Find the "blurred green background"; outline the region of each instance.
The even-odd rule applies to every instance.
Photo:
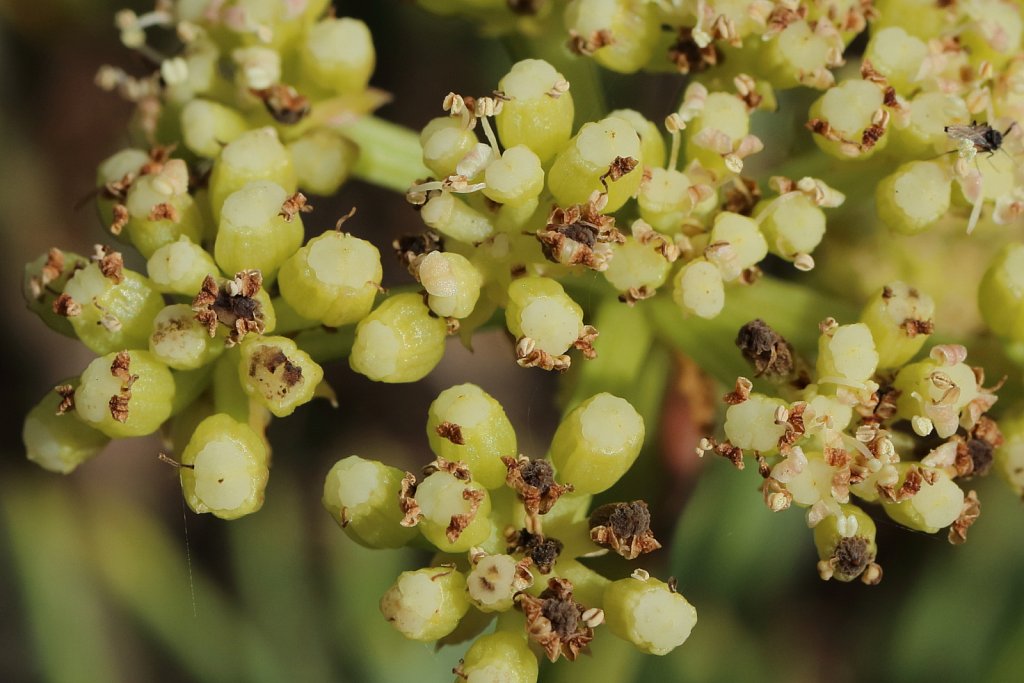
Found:
[[[92,187],[95,164],[124,144],[128,106],[91,85],[100,64],[133,65],[117,42],[111,15],[124,3],[101,0],[1,0],[0,10],[0,237],[4,255],[2,309],[10,330],[3,343],[5,402],[0,458],[0,681],[96,682],[119,681],[448,681],[464,647],[435,648],[403,640],[379,615],[376,601],[397,574],[427,560],[410,552],[365,550],[350,543],[319,506],[322,478],[336,459],[355,453],[413,469],[429,459],[423,427],[430,399],[448,385],[473,380],[504,403],[527,455],[542,456],[558,416],[554,378],[514,368],[505,336],[487,332],[471,355],[454,342],[442,366],[416,386],[375,385],[341,367],[329,368],[342,407],[313,404],[270,429],[275,455],[266,505],[257,515],[230,523],[186,511],[174,470],[157,460],[158,438],[123,440],[67,478],[47,473],[26,462],[20,445],[21,418],[48,388],[83,369],[90,356],[79,344],[52,334],[25,311],[19,295],[20,266],[53,244],[85,253],[104,235],[90,208],[73,208]],[[666,548],[644,564],[659,577],[678,576],[680,589],[698,609],[699,622],[689,642],[666,658],[644,657],[600,629],[592,657],[542,668],[542,681],[1019,681],[1024,660],[1024,507],[996,478],[978,483],[984,511],[966,546],[954,549],[943,538],[908,532],[877,516],[884,581],[875,588],[818,581],[811,539],[798,510],[771,515],[760,500],[756,471],[736,472],[724,460],[697,461],[692,448],[708,417],[682,384],[681,359],[655,353],[645,360],[650,375],[672,378],[664,402],[648,400],[649,440],[645,463],[623,488],[650,501]],[[512,59],[502,42],[480,38],[466,22],[429,16],[406,1],[336,3],[340,14],[362,17],[374,32],[380,57],[374,84],[397,95],[380,115],[416,128],[438,112],[446,92],[488,92]],[[385,247],[395,235],[418,229],[418,220],[398,196],[353,182],[335,199],[319,202],[309,224],[321,230],[353,204],[360,208],[354,229]],[[673,77],[606,78],[610,105],[639,107],[657,120],[673,108],[683,83]],[[625,564],[608,561],[601,567],[616,579],[629,573]],[[394,266],[385,283],[403,277]]]

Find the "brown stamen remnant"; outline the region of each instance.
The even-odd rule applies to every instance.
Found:
[[[819,573],[822,579],[827,580],[834,577],[843,581],[850,581],[860,576],[872,567],[869,576],[861,578],[865,583],[876,584],[881,578],[881,569],[874,562],[875,554],[868,540],[860,535],[840,539],[829,559],[819,562],[818,567]]]
[[[792,494],[784,484],[773,477],[767,476],[762,485],[762,494],[766,507],[773,512],[780,512],[787,509],[791,506],[793,497]]]
[[[453,515],[446,530],[446,537],[450,543],[454,543],[459,538],[461,534],[472,522],[475,518],[478,510],[486,494],[481,490],[470,488],[465,488],[462,493],[463,499],[470,502],[470,508],[468,512],[460,514]]]
[[[723,210],[747,216],[751,215],[755,206],[762,197],[762,193],[756,179],[739,176],[736,183],[732,184],[725,190],[725,198],[722,206]]]
[[[393,241],[392,246],[399,260],[413,276],[417,276],[419,265],[423,257],[432,252],[444,250],[443,239],[437,232],[427,231],[421,234],[404,235]]]
[[[699,73],[719,63],[719,53],[712,42],[702,48],[692,37],[693,27],[681,27],[678,31],[677,40],[668,47],[668,60],[675,64],[678,72],[682,74]]]
[[[259,270],[246,270],[236,274],[234,279],[226,281],[222,286],[218,286],[213,276],[208,276],[204,279],[202,287],[192,303],[192,310],[196,312],[195,319],[206,327],[211,338],[216,335],[218,324],[222,324],[230,329],[226,341],[227,347],[239,343],[249,332],[262,333],[265,328],[262,305],[255,297],[261,290],[262,276]]]
[[[263,372],[272,376],[277,375],[277,371],[281,369],[276,392],[282,398],[286,396],[292,388],[303,381],[303,372],[301,366],[295,364],[279,347],[268,345],[260,345],[251,355],[248,371],[249,377],[256,377]]]
[[[465,445],[465,439],[462,433],[461,426],[452,422],[444,421],[436,427],[436,433],[441,437],[456,445]]]
[[[471,474],[469,468],[462,461],[450,461],[442,457],[437,457],[434,461],[423,468],[424,477],[439,471],[447,472],[460,481],[471,481]]]
[[[47,258],[38,275],[34,276],[30,279],[30,285],[32,298],[38,301],[42,300],[45,295],[47,286],[52,282],[60,278],[63,273],[65,265],[65,257],[63,252],[57,248],[50,248],[47,253]]]
[[[543,459],[531,460],[524,456],[514,457],[502,456],[502,460],[507,469],[506,484],[515,491],[523,502],[528,516],[544,515],[550,510],[561,496],[574,490],[572,484],[562,485],[554,481],[554,470],[550,462]]]
[[[882,385],[873,395],[867,404],[859,403],[855,408],[864,424],[880,424],[888,421],[895,417],[897,409],[897,401],[901,392],[890,385]]]
[[[650,528],[651,517],[646,502],[639,500],[628,503],[603,504],[592,512],[589,519],[589,524],[592,540],[599,545],[608,547],[629,561],[643,554],[659,549],[661,545],[655,538]]]
[[[748,400],[753,387],[752,381],[744,377],[737,377],[734,388],[732,392],[725,394],[722,398],[723,402],[729,405],[738,405]]]
[[[585,359],[592,360],[597,357],[597,352],[593,347],[593,343],[600,334],[595,327],[591,325],[585,325],[581,334],[577,340],[573,343],[573,347],[582,352]]]
[[[122,254],[103,245],[94,245],[94,253],[91,259],[97,262],[101,274],[115,284],[119,284],[124,280],[123,269],[124,264]]]
[[[536,343],[532,338],[523,336],[516,341],[515,349],[518,366],[526,368],[537,367],[547,371],[566,372],[571,364],[571,358],[565,354],[556,356],[537,348]]]
[[[550,574],[553,567],[563,548],[563,544],[560,540],[553,538],[548,538],[541,534],[535,534],[524,528],[519,530],[510,527],[506,533],[506,540],[508,544],[506,552],[510,554],[517,553],[522,553],[531,560],[541,574]]]
[[[934,329],[934,324],[933,320],[923,320],[912,318],[906,318],[900,326],[908,338],[913,338],[920,334],[929,335],[933,333]]]
[[[761,319],[756,319],[741,326],[735,341],[743,356],[754,368],[757,376],[778,377],[784,378],[790,376],[795,370],[795,353],[792,346],[788,341]]]
[[[876,489],[883,498],[889,502],[896,503],[911,499],[917,494],[924,483],[933,483],[935,478],[935,472],[927,472],[916,466],[912,466],[906,471],[905,480],[897,490],[894,485],[877,485]]]
[[[156,204],[152,207],[147,217],[148,221],[158,221],[167,220],[175,223],[179,221],[180,215],[176,207],[172,204],[168,202],[164,202]]]
[[[82,314],[82,306],[74,301],[69,295],[62,293],[53,301],[52,310],[56,315],[66,317],[74,317]]]
[[[535,234],[547,260],[567,266],[582,265],[597,271],[606,270],[612,253],[610,243],[621,244],[626,238],[615,226],[615,218],[601,214],[596,199],[583,204],[574,205],[564,209],[556,207],[552,210],[546,226]]]
[[[516,596],[516,604],[524,613],[528,636],[544,650],[550,661],[555,662],[561,655],[571,661],[575,660],[593,638],[593,629],[604,621],[604,613],[598,609],[587,609],[573,599],[573,584],[564,578],[550,578],[546,589],[537,598],[523,592]]]
[[[573,30],[570,30],[570,37],[567,46],[573,53],[585,56],[591,56],[599,49],[615,42],[614,38],[611,32],[605,29],[601,29],[592,33],[588,36],[583,36]]]
[[[312,109],[309,99],[297,91],[294,87],[279,83],[264,89],[250,89],[251,93],[262,101],[267,111],[275,121],[287,125],[292,125],[296,124],[308,115]]]
[[[633,171],[638,165],[638,160],[632,157],[625,157],[617,156],[612,162],[607,170],[599,179],[606,192],[608,182],[615,182],[625,175]]]
[[[138,375],[131,375],[130,370],[131,356],[126,350],[117,353],[111,365],[110,370],[112,376],[121,381],[119,393],[111,397],[108,403],[111,416],[115,421],[123,423],[127,421],[129,413],[129,403],[132,396],[132,386],[138,379]]]
[[[118,203],[112,207],[112,221],[109,227],[109,231],[115,236],[120,235],[130,219],[130,215],[127,208],[124,204]]]
[[[309,204],[305,195],[300,192],[296,192],[288,197],[283,203],[278,215],[285,219],[286,222],[291,222],[298,213],[310,213],[314,208]]]
[[[707,451],[711,451],[727,459],[739,470],[743,470],[745,466],[742,449],[731,444],[728,440],[724,442],[720,443],[713,438],[708,437],[701,440],[697,450],[701,456]]]
[[[990,471],[993,461],[994,449],[1001,445],[1004,440],[1001,432],[996,422],[987,416],[982,415],[971,430],[967,439],[959,438],[954,463],[958,477],[984,476]]]
[[[948,536],[948,540],[951,544],[958,545],[965,543],[967,539],[967,532],[969,527],[973,525],[980,515],[980,502],[975,491],[971,490],[966,496],[959,516],[949,528]]]
[[[405,527],[415,527],[422,518],[422,514],[419,505],[415,499],[416,487],[416,477],[412,473],[406,472],[401,482],[399,496],[399,506],[400,510],[403,514],[403,518],[399,523]]]
[[[74,402],[75,388],[69,384],[64,384],[54,387],[54,391],[61,397],[56,412],[57,415],[62,415],[74,409]]]

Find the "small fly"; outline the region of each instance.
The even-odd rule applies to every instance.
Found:
[[[973,158],[976,153],[982,152],[987,153],[990,157],[1001,148],[1005,136],[1009,134],[1016,124],[1012,123],[1003,133],[985,123],[979,123],[973,120],[970,125],[953,125],[945,126],[944,130],[951,139],[957,141],[958,145],[957,151],[961,158]]]

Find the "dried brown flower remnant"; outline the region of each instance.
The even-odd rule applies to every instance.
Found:
[[[553,662],[562,656],[571,661],[575,660],[593,638],[594,628],[603,622],[603,611],[594,608],[588,609],[573,599],[573,584],[564,578],[550,578],[546,589],[537,598],[523,592],[516,596],[516,605],[524,612],[527,632],[530,638],[543,648],[549,660]]]
[[[975,491],[967,492],[960,514],[950,527],[948,534],[948,540],[951,544],[958,545],[965,543],[967,539],[967,531],[977,520],[980,515],[980,502]]]
[[[563,544],[559,539],[545,537],[543,534],[533,533],[524,528],[519,530],[510,527],[506,534],[506,540],[508,544],[506,552],[510,554],[517,553],[522,553],[531,560],[541,574],[549,574],[563,548]]]
[[[65,257],[63,252],[57,248],[50,248],[47,253],[47,258],[38,276],[32,278],[31,286],[33,298],[39,300],[43,298],[46,286],[60,277],[63,273],[65,265]]]
[[[517,339],[515,348],[517,364],[523,368],[536,367],[548,371],[566,372],[571,364],[571,359],[567,354],[553,355],[536,347],[536,343],[532,338],[523,336]]]
[[[983,414],[971,429],[968,438],[958,440],[955,462],[958,477],[984,476],[990,471],[993,460],[994,449],[1002,445],[1004,439],[996,422]]]
[[[196,312],[195,319],[206,327],[211,338],[216,335],[218,324],[222,324],[230,329],[226,342],[229,347],[239,343],[249,332],[262,333],[265,328],[262,305],[255,297],[260,291],[262,284],[262,275],[257,269],[238,272],[233,280],[227,280],[223,285],[218,286],[213,276],[207,276],[204,280],[200,291],[192,302],[192,310]]]
[[[296,192],[288,197],[283,203],[278,215],[285,219],[286,222],[291,222],[298,213],[310,213],[314,208],[309,204],[306,196],[300,192]]]
[[[296,364],[278,347],[269,345],[262,345],[252,353],[248,370],[249,377],[256,377],[262,373],[266,373],[272,376],[277,374],[279,369],[281,370],[277,384],[276,393],[282,398],[288,394],[292,388],[303,381],[303,375],[302,368]]]
[[[681,27],[678,31],[676,40],[668,47],[668,55],[669,61],[676,65],[678,72],[682,74],[699,73],[719,63],[719,54],[713,43],[709,43],[702,47],[693,39],[693,27]]]
[[[861,536],[853,536],[840,539],[835,548],[830,558],[819,563],[819,572],[822,578],[826,580],[833,577],[843,581],[850,581],[862,575],[874,562],[875,554],[868,540]]]
[[[465,440],[462,431],[461,426],[451,422],[445,421],[436,426],[436,432],[440,437],[445,439],[456,445],[465,445]]]
[[[103,245],[95,244],[92,260],[96,262],[102,275],[116,284],[120,284],[124,280],[123,269],[124,264],[122,254]]]
[[[615,182],[625,175],[633,171],[638,165],[638,160],[632,157],[627,157],[617,156],[612,162],[606,172],[599,179],[607,192],[607,182]]]
[[[738,405],[748,400],[753,387],[752,381],[744,377],[737,377],[734,388],[732,392],[728,393],[723,396],[723,402],[729,405]]]
[[[597,353],[593,346],[594,342],[599,335],[599,333],[595,327],[591,325],[585,325],[581,334],[573,343],[573,347],[581,352],[586,359],[591,360],[597,357]]]
[[[514,457],[502,456],[502,461],[507,469],[506,484],[515,491],[523,502],[528,516],[542,515],[548,513],[562,495],[573,491],[573,486],[558,484],[554,478],[554,470],[550,462],[543,459],[532,460],[524,456]]]
[[[891,503],[898,503],[911,498],[919,492],[924,483],[933,483],[935,479],[935,473],[931,471],[925,471],[915,465],[907,470],[904,481],[898,489],[891,485],[877,485],[877,489],[881,497]]]
[[[788,341],[761,319],[756,319],[741,326],[735,341],[743,356],[756,370],[756,376],[781,377],[789,377],[795,370],[795,356],[793,348]]]
[[[605,29],[595,31],[588,36],[583,36],[574,30],[570,30],[570,37],[567,46],[573,53],[585,56],[591,56],[599,49],[615,42],[612,33]]]
[[[129,413],[129,403],[132,396],[131,386],[138,380],[138,375],[131,375],[130,370],[131,356],[126,350],[117,353],[110,367],[111,375],[122,382],[118,394],[111,396],[108,405],[111,416],[115,421],[123,423],[127,421]]]
[[[596,200],[584,204],[571,206],[564,209],[556,207],[551,211],[546,227],[535,233],[547,260],[564,265],[583,265],[597,271],[606,270],[612,253],[609,244],[622,244],[626,239],[615,226],[614,218],[600,213]]]
[[[422,517],[422,513],[418,504],[415,498],[416,488],[416,476],[409,472],[406,472],[401,482],[399,496],[399,506],[400,510],[403,514],[403,518],[399,523],[405,527],[411,527],[416,526]]]
[[[599,545],[608,547],[629,561],[641,555],[658,549],[662,546],[655,538],[650,528],[651,517],[646,503],[642,499],[627,503],[619,503],[602,505],[593,511],[589,519],[592,540]]]
[[[62,293],[54,301],[52,305],[53,312],[57,315],[65,317],[74,317],[82,314],[82,306],[74,301],[69,295]]]
[[[147,217],[148,221],[161,221],[166,220],[172,222],[178,222],[180,218],[177,208],[172,204],[168,202],[163,202],[153,206],[150,211]]]
[[[310,113],[311,107],[309,99],[297,91],[294,87],[279,83],[263,89],[251,89],[251,93],[262,101],[267,111],[275,121],[287,125],[293,125],[298,123]]]
[[[74,409],[74,402],[75,388],[69,384],[61,384],[53,388],[60,398],[56,413],[58,415],[62,415]]]
[[[739,470],[743,470],[745,466],[742,449],[733,445],[728,441],[720,443],[712,438],[702,438],[697,448],[698,455],[702,457],[706,451],[711,451],[727,459]]]
[[[444,250],[443,238],[437,233],[432,231],[426,231],[420,234],[403,235],[393,241],[392,247],[399,260],[413,276],[417,276],[419,264],[423,257],[432,252]]]
[[[446,530],[446,537],[449,542],[453,543],[458,540],[462,533],[473,521],[485,495],[483,491],[471,488],[465,488],[462,493],[463,499],[470,502],[470,508],[467,512],[453,515]]]
[[[130,219],[130,215],[126,206],[121,203],[116,203],[112,209],[112,221],[109,227],[109,231],[115,236],[120,235]]]

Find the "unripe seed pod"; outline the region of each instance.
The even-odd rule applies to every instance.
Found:
[[[633,73],[641,69],[651,58],[659,40],[660,24],[656,11],[647,3],[636,4],[627,0],[574,0],[565,9],[565,22],[568,30],[585,41],[596,35],[610,35],[606,44],[593,50],[592,58],[606,68],[621,73]]]
[[[498,88],[509,98],[495,118],[501,141],[507,148],[522,144],[530,148],[545,165],[564,146],[571,136],[574,116],[573,98],[562,75],[546,61],[535,59],[527,59],[516,63],[499,82]]]
[[[491,162],[484,171],[484,181],[487,185],[483,190],[484,195],[498,203],[512,205],[520,205],[538,197],[544,188],[545,177],[539,157],[524,144],[505,149],[500,158]]]
[[[163,293],[193,296],[199,291],[206,276],[211,275],[216,278],[220,276],[220,271],[211,255],[199,245],[183,236],[178,240],[164,245],[157,249],[147,261],[147,273],[154,286]]]
[[[471,471],[474,479],[489,490],[504,485],[507,469],[500,457],[505,456],[515,457],[518,452],[515,432],[500,403],[474,384],[463,384],[443,390],[430,405],[426,427],[429,444],[434,454],[449,461],[464,463]]]
[[[318,128],[289,143],[287,149],[293,160],[299,186],[304,190],[318,195],[329,196],[335,194],[348,177],[359,156],[359,148],[349,139],[326,129]]]
[[[258,511],[264,502],[264,493],[269,475],[267,449],[262,438],[248,425],[234,420],[226,414],[219,413],[202,420],[182,453],[179,472],[185,500],[193,511],[199,514],[208,512],[219,518],[231,520]]]
[[[220,355],[224,349],[224,339],[210,336],[206,327],[198,322],[190,305],[186,304],[174,304],[164,308],[154,319],[152,332],[149,339],[149,350],[159,361],[176,370],[191,370],[204,366]]]
[[[93,262],[75,272],[65,285],[63,293],[82,309],[68,318],[78,337],[89,349],[99,354],[103,354],[126,348],[147,348],[149,335],[153,321],[164,305],[162,298],[149,280],[135,272],[125,269],[120,270],[119,274],[104,275],[99,263]]]
[[[848,582],[858,578],[877,556],[876,529],[874,521],[859,507],[852,505],[841,505],[841,517],[829,515],[814,527],[813,538],[820,560],[829,564],[831,573],[829,577],[844,582]]]
[[[668,277],[672,265],[654,243],[644,244],[628,236],[622,245],[612,245],[613,255],[603,275],[614,288],[621,292],[640,291],[652,292],[664,284]]]
[[[776,424],[777,410],[787,407],[783,400],[752,392],[744,402],[731,405],[727,409],[724,430],[726,436],[733,445],[741,449],[767,453],[774,451],[777,447],[779,439],[786,433],[786,424]]]
[[[312,400],[323,377],[323,370],[308,354],[298,348],[293,340],[283,337],[262,336],[254,337],[249,336],[241,344],[241,361],[238,367],[239,380],[245,392],[278,417],[290,415],[297,407]]]
[[[932,319],[935,309],[935,304],[931,297],[901,282],[895,282],[886,286],[867,303],[860,317],[862,322],[868,326],[879,356],[878,369],[883,370],[901,367],[919,352],[933,329]]]
[[[47,252],[24,266],[22,284],[22,294],[28,309],[34,313],[52,330],[69,337],[75,337],[76,333],[68,318],[54,312],[54,303],[63,291],[68,281],[75,271],[89,263],[86,259],[72,252],[52,248]]]
[[[819,353],[816,366],[819,384],[833,383],[859,388],[874,375],[878,365],[879,358],[869,327],[861,322],[833,328],[821,334],[818,347]]]
[[[759,222],[759,226],[766,240],[770,252],[784,259],[791,261],[800,254],[810,254],[820,243],[826,231],[826,220],[824,212],[805,193],[793,192],[773,200],[760,203],[755,209],[755,216]]]
[[[302,317],[335,327],[359,321],[370,312],[382,278],[382,269],[379,251],[369,242],[340,231],[328,231],[312,239],[285,262],[279,274],[279,285],[282,297]]]
[[[908,499],[897,502],[890,502],[882,498],[883,508],[890,518],[912,529],[932,534],[951,524],[959,517],[964,501],[964,492],[943,470],[920,467],[918,463],[902,462],[895,465],[900,474],[899,480],[895,488],[901,487],[912,468],[917,468],[934,476],[934,483],[922,481],[920,489]]]
[[[445,321],[432,315],[420,296],[412,293],[393,295],[358,323],[349,362],[352,369],[376,381],[391,383],[413,382],[423,378],[439,363],[444,353],[447,330]]]
[[[493,531],[493,524],[490,518],[491,504],[489,493],[478,482],[461,479],[447,471],[439,470],[427,476],[418,485],[415,492],[415,498],[422,516],[417,526],[425,538],[442,552],[451,553],[464,552],[486,541]]]
[[[135,179],[128,192],[125,203],[129,216],[126,229],[129,239],[144,257],[148,258],[161,246],[177,241],[183,235],[196,242],[200,241],[203,233],[203,224],[200,212],[188,190],[188,170],[183,160],[174,159],[166,162],[160,172],[141,176]]]
[[[93,360],[82,374],[80,383],[75,393],[75,412],[84,422],[112,438],[120,438],[146,435],[156,431],[171,414],[176,385],[170,370],[147,351],[133,350],[111,353]]]
[[[222,271],[232,273],[248,269],[260,270],[265,282],[273,282],[281,265],[300,248],[304,236],[302,220],[297,214],[289,218],[282,214],[282,208],[289,195],[285,188],[271,181],[254,181],[228,196],[222,207],[214,251],[215,258]]]
[[[536,348],[554,356],[565,353],[580,336],[583,331],[583,310],[564,291],[561,285],[554,279],[530,276],[513,280],[508,287],[509,300],[505,312],[506,326],[516,338],[528,337],[536,342]]]
[[[726,248],[716,252],[716,264],[722,272],[723,281],[731,281],[736,279],[746,270],[763,260],[767,255],[767,244],[754,219],[734,213],[724,211],[716,215],[710,237],[711,244],[728,244]]]
[[[559,479],[574,486],[577,493],[594,494],[606,490],[616,483],[633,464],[640,452],[645,434],[643,419],[627,400],[605,393],[600,393],[588,399],[572,410],[561,422],[553,438],[550,449],[550,457],[558,472]]]
[[[1003,247],[993,260],[982,278],[978,292],[978,306],[984,320],[992,331],[1015,342],[1024,342],[1024,244],[1010,244]]]
[[[63,398],[55,391],[50,391],[25,417],[22,432],[22,440],[28,459],[43,468],[52,472],[67,474],[99,453],[111,439],[78,419],[70,411],[58,415],[58,408]],[[61,384],[73,386],[79,382],[76,378]]]
[[[650,577],[643,579],[631,577],[609,583],[604,593],[604,606],[605,622],[613,634],[633,644],[643,652],[656,655],[665,655],[684,643],[688,638],[697,621],[697,611],[682,595],[660,580]]]
[[[563,206],[585,203],[593,192],[607,190],[608,200],[603,212],[614,212],[638,191],[643,176],[640,140],[632,125],[620,118],[609,117],[597,122],[586,123],[556,158],[548,174],[548,186],[558,203]],[[617,160],[632,160],[633,165],[628,172],[621,173],[617,166]]]
[[[371,34],[365,23],[358,19],[346,18],[326,18],[313,25],[300,45],[299,54],[300,84],[324,95],[338,95],[355,94],[365,90],[375,66],[376,56]]]
[[[465,589],[466,581],[461,573],[450,567],[435,567],[403,572],[392,587],[381,597],[380,608],[386,620],[408,639],[426,642],[435,641],[451,633],[468,610],[470,605]]]
[[[417,275],[428,295],[427,303],[432,312],[442,317],[465,318],[472,313],[478,300],[483,283],[483,276],[469,260],[458,253],[435,251],[426,255],[419,264]]]
[[[523,635],[506,631],[499,631],[476,639],[467,651],[459,667],[460,672],[466,683],[537,683],[539,672],[538,661]]]
[[[891,229],[902,234],[912,235],[928,230],[947,214],[950,206],[952,179],[947,167],[935,161],[913,161],[902,165],[894,172],[878,183],[876,191],[876,203],[879,216]]]
[[[676,274],[673,280],[673,299],[685,314],[708,319],[716,317],[724,307],[725,295],[723,279],[719,268],[704,258],[697,258],[684,265]]]
[[[679,232],[683,221],[694,209],[688,190],[692,184],[689,177],[676,169],[652,168],[648,167],[645,171],[645,176],[638,190],[637,201],[641,217],[657,230],[672,233]]]
[[[490,219],[450,192],[444,192],[431,198],[421,209],[420,217],[427,226],[436,230],[448,237],[470,244],[479,243],[491,236],[494,230]]]
[[[186,147],[199,156],[212,159],[217,157],[223,146],[233,141],[250,127],[244,117],[236,110],[220,103],[204,99],[192,99],[182,109],[180,115],[180,124],[183,141]]]
[[[209,182],[210,202],[215,221],[219,223],[222,206],[227,197],[251,182],[265,180],[278,184],[289,194],[295,192],[297,185],[297,175],[289,153],[279,140],[275,130],[268,127],[245,132],[223,148],[214,163]]]
[[[403,471],[374,460],[367,460],[353,455],[338,461],[327,474],[324,485],[322,502],[325,508],[351,539],[367,548],[396,548],[404,546],[418,534],[414,527],[407,527],[400,524],[403,516],[396,502],[400,493]]]
[[[422,158],[425,166],[440,179],[456,174],[456,169],[459,163],[479,143],[475,133],[464,125],[460,117],[443,116],[433,119],[424,127],[420,135],[420,142],[423,152]]]

